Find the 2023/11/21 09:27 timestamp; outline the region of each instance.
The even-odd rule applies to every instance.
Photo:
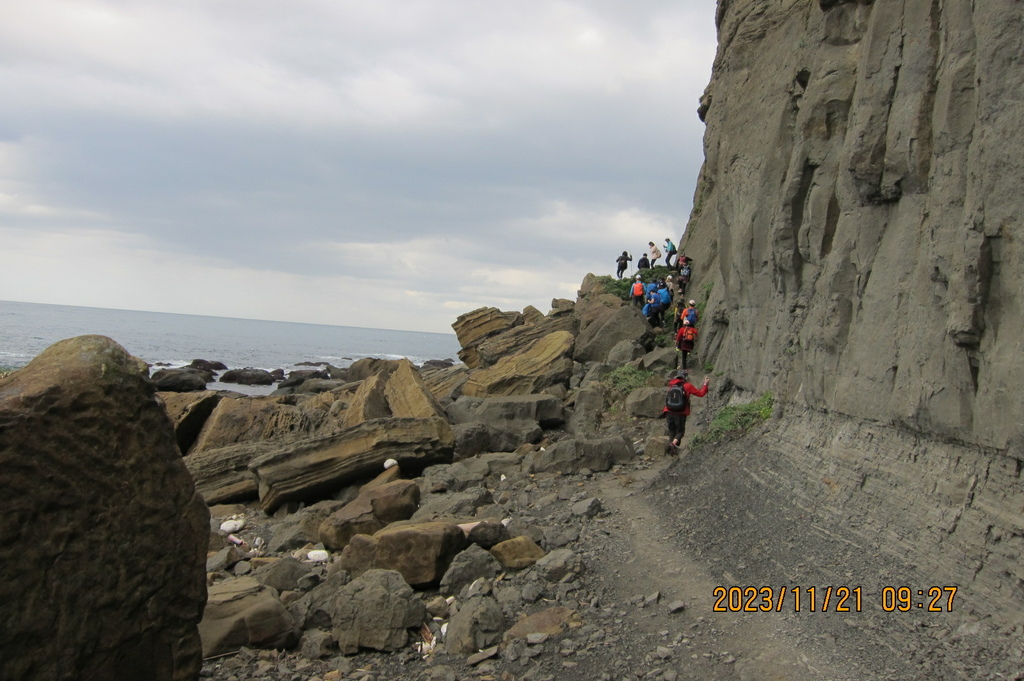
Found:
[[[719,586],[713,589],[714,604],[712,610],[718,612],[861,612],[865,601],[862,587],[833,586],[823,587],[805,587],[793,586],[773,587],[735,586],[731,587]],[[949,612],[953,610],[953,601],[957,591],[957,586],[931,586],[926,589],[886,586],[881,590],[879,606],[886,612],[905,612],[916,610],[927,612]]]

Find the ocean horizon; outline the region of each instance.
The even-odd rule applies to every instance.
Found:
[[[152,366],[183,366],[195,359],[223,362],[229,368],[294,369],[305,363],[329,363],[337,367],[344,367],[359,359],[370,357],[385,359],[407,358],[416,365],[434,359],[456,359],[460,347],[454,334],[408,331],[157,312],[150,312],[10,301],[0,301],[0,367],[21,368],[53,343],[75,336],[97,334],[109,337]]]

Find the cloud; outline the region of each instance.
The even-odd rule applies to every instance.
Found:
[[[9,7],[0,30],[0,234],[5,235],[5,259],[18,264],[1,275],[0,297],[34,301],[442,331],[463,306],[547,307],[552,297],[572,297],[586,272],[611,273],[616,254],[682,234],[701,158],[701,125],[694,112],[714,54],[713,4],[643,0],[627,5],[578,0],[481,3],[469,0],[304,0],[286,5],[266,0],[183,0],[171,4],[153,0],[38,0]],[[373,287],[374,301],[354,292]]]

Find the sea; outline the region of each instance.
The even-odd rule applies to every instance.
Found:
[[[309,366],[301,363],[328,363],[336,367],[346,367],[356,360],[369,357],[388,359],[407,358],[416,365],[432,359],[457,359],[459,345],[454,334],[390,330],[167,313],[0,301],[0,369],[22,367],[55,342],[80,335],[97,334],[109,337],[152,366],[180,367],[198,359],[223,362],[229,369],[242,368],[283,369],[287,372]],[[250,394],[267,394],[274,388],[211,383],[209,389],[229,389]]]

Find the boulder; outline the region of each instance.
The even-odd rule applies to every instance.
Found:
[[[493,578],[501,572],[502,566],[489,552],[475,544],[471,544],[456,556],[440,581],[439,588],[440,593],[444,595],[456,595],[464,588],[480,578]]]
[[[362,381],[374,375],[383,374],[386,376],[396,369],[398,364],[398,360],[386,360],[375,358],[363,358],[350,365],[345,372],[345,376],[347,380],[353,382]]]
[[[549,582],[558,582],[564,579],[567,575],[573,574],[580,575],[584,570],[584,565],[582,559],[569,549],[556,549],[537,561],[534,568],[542,578]]]
[[[312,568],[307,564],[301,562],[290,556],[286,556],[275,560],[266,565],[257,568],[253,575],[255,579],[265,586],[269,586],[278,592],[295,590],[299,589],[299,581],[312,573]]]
[[[209,534],[209,514],[182,461],[171,424],[148,378],[148,366],[107,337],[83,336],[55,343],[18,371],[0,379],[0,489],[5,518],[0,523],[0,598],[0,676],[6,679],[78,678],[187,681],[197,677],[201,666],[201,644],[197,628],[206,598],[205,563]]]
[[[444,410],[426,385],[420,373],[410,361],[406,359],[398,360],[398,365],[387,381],[384,392],[392,416],[399,418],[429,418],[433,417],[446,418]]]
[[[221,400],[210,414],[189,453],[195,453],[243,443],[279,439],[287,439],[312,434],[327,416],[322,410],[306,410],[291,403],[295,398],[268,396],[264,397],[241,397]]]
[[[522,315],[517,312],[503,312],[493,307],[477,309],[459,316],[452,326],[462,349],[459,353],[460,359],[471,369],[480,367],[479,358],[475,347],[485,339],[496,334],[506,331],[523,323]]]
[[[203,371],[186,367],[182,368],[161,369],[152,375],[151,379],[158,391],[175,392],[189,392],[202,391],[206,389],[206,384],[212,380],[212,375]]]
[[[243,385],[271,385],[276,381],[269,371],[261,369],[247,368],[235,369],[226,371],[219,377],[219,381],[225,383],[233,383]]]
[[[569,422],[569,431],[575,434],[584,435],[597,432],[610,403],[607,386],[599,383],[593,383],[580,389],[576,393],[573,414]]]
[[[330,629],[332,625],[334,600],[339,591],[350,582],[350,576],[346,571],[340,570],[331,574],[322,582],[293,602],[288,605],[287,609],[294,619],[298,630],[321,629],[325,630]]]
[[[637,308],[623,304],[617,296],[603,295],[592,301],[588,300],[586,305],[578,304],[575,311],[578,321],[580,330],[576,340],[573,358],[580,362],[596,361],[605,363],[613,347],[623,341],[633,341],[645,347],[650,344],[652,336],[651,327]]]
[[[194,359],[189,363],[188,367],[197,369],[210,373],[227,370],[228,367],[223,363],[218,361],[213,361],[202,359]]]
[[[363,380],[353,396],[345,413],[342,423],[345,428],[350,428],[370,420],[390,417],[391,413],[385,394],[385,388],[387,381],[387,374],[375,374]]]
[[[446,648],[453,653],[470,654],[498,643],[505,629],[506,623],[500,606],[494,597],[478,595],[472,597],[451,617],[445,639]]]
[[[614,436],[600,439],[570,439],[562,440],[541,451],[530,454],[528,467],[532,473],[549,472],[576,473],[583,469],[594,471],[608,471],[613,464],[628,462],[634,458],[635,452],[632,442],[623,436]]]
[[[393,521],[409,519],[417,509],[420,497],[420,490],[416,483],[408,480],[399,480],[388,484],[367,488],[354,500],[326,518],[319,528],[319,540],[328,548],[335,551],[343,549],[355,534],[367,534],[371,535]]]
[[[421,375],[428,389],[440,403],[445,403],[458,398],[461,394],[462,387],[468,378],[471,370],[463,363],[448,368],[427,370],[421,368]]]
[[[473,371],[462,390],[463,395],[483,397],[498,395],[527,395],[541,392],[549,386],[567,383],[572,373],[572,362],[569,358],[573,348],[574,338],[569,331],[557,331],[535,341],[519,353],[502,358],[492,367]]]
[[[503,646],[514,640],[525,639],[531,635],[559,636],[569,628],[574,626],[579,627],[582,623],[580,617],[574,610],[561,606],[556,606],[522,617],[503,636]]]
[[[675,370],[679,367],[681,360],[681,356],[674,346],[672,347],[665,347],[655,348],[641,357],[639,368],[648,370],[659,374],[666,375],[670,372]]]
[[[447,417],[455,424],[478,422],[496,425],[509,420],[536,421],[542,428],[554,428],[565,422],[565,411],[562,401],[550,395],[529,394],[525,395],[506,395],[482,398],[476,397],[461,397],[446,409]]]
[[[472,528],[468,534],[468,540],[472,543],[478,545],[484,549],[490,549],[500,543],[510,539],[510,535],[506,526],[500,522],[489,522],[485,521],[479,523]]]
[[[180,451],[183,455],[190,450],[202,429],[206,421],[223,396],[220,391],[182,392],[164,392],[158,394],[164,404],[165,409],[174,426],[175,436]]]
[[[186,467],[195,481],[196,489],[209,504],[229,503],[257,498],[258,486],[255,478],[247,467],[257,453],[265,450],[265,445],[246,444],[192,453],[184,459]]]
[[[424,587],[438,584],[455,556],[467,546],[468,541],[462,530],[454,524],[443,522],[394,524],[371,536],[355,534],[342,552],[338,566],[358,576],[372,569],[394,570],[400,573],[407,583],[415,587]]]
[[[397,571],[373,569],[366,572],[339,590],[332,603],[332,631],[341,653],[348,655],[357,653],[361,647],[381,651],[393,651],[404,647],[408,640],[408,628],[418,628],[426,619],[426,609],[423,603]]]
[[[656,418],[660,417],[665,406],[666,394],[666,388],[645,387],[636,389],[630,392],[624,403],[624,409],[629,415],[650,418]]]
[[[509,569],[523,569],[534,564],[545,555],[545,551],[530,538],[526,536],[519,536],[494,545],[490,550],[491,554],[505,567]]]
[[[627,339],[618,342],[612,347],[607,356],[606,363],[615,367],[620,366],[641,358],[647,353],[646,349],[637,340]]]
[[[479,360],[478,368],[493,366],[502,358],[511,354],[515,354],[535,341],[551,333],[558,331],[574,332],[574,319],[570,314],[547,318],[541,316],[536,322],[524,324],[484,339],[475,347]]]
[[[412,521],[421,522],[445,518],[472,518],[477,510],[493,503],[493,499],[489,491],[482,487],[474,487],[459,492],[444,494],[431,494],[424,497],[421,502],[421,506],[412,517]]]
[[[454,436],[447,421],[437,418],[390,418],[373,420],[332,435],[316,437],[271,447],[264,443],[264,453],[255,456],[249,466],[258,483],[260,500],[265,511],[272,512],[285,501],[307,500],[379,472],[387,459],[395,458],[403,470],[419,470],[432,463],[451,462],[454,448]]]
[[[261,584],[253,577],[240,577],[216,584],[209,589],[209,596],[199,629],[202,639],[202,652],[204,658],[235,652],[243,647],[258,648],[282,648],[294,645],[299,635],[294,619],[281,603],[276,590]]]
[[[463,459],[487,452],[513,452],[525,443],[536,443],[544,433],[536,421],[520,420],[510,420],[494,424],[476,422],[457,425],[453,427],[456,455],[458,459]]]

